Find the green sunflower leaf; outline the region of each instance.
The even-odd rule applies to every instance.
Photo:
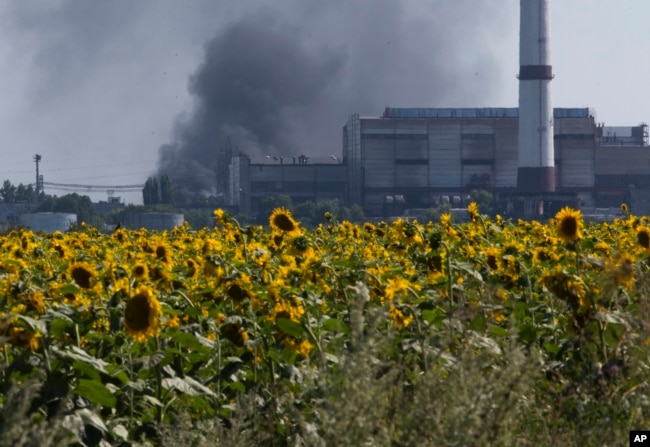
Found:
[[[292,320],[284,318],[277,318],[276,322],[277,326],[280,330],[286,334],[296,338],[300,338],[304,335],[304,330],[302,326],[298,323]]]
[[[99,381],[94,380],[80,379],[76,388],[72,391],[76,394],[94,403],[101,405],[105,407],[114,408],[116,404],[116,398],[106,386]]]

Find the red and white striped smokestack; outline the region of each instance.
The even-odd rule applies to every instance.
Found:
[[[520,58],[519,85],[519,137],[517,187],[522,192],[542,193],[555,191],[554,147],[553,142],[553,109],[551,100],[550,83],[553,77],[550,60],[549,23],[549,0],[520,0]]]

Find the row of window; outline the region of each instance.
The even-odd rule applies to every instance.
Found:
[[[429,140],[429,134],[419,134],[373,133],[363,133],[362,138],[366,140]],[[553,139],[560,140],[592,140],[596,139],[593,133],[581,134],[578,133],[574,134],[555,134]],[[462,140],[468,140],[491,141],[495,139],[495,134],[489,133],[464,133],[459,135]],[[618,137],[621,142],[625,137]]]
[[[257,182],[253,181],[251,184],[252,192],[278,191],[293,192],[306,192],[310,191],[333,192],[345,192],[346,182],[309,182],[295,181],[273,182],[275,181]]]

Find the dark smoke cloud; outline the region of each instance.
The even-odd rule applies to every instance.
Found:
[[[190,80],[189,89],[196,102],[194,111],[188,118],[179,122],[176,129],[176,141],[160,148],[160,172],[168,172],[174,183],[190,191],[210,191],[215,187],[217,164],[216,154],[219,146],[223,146],[228,138],[248,155],[261,155],[297,154],[300,150],[292,140],[290,129],[296,114],[309,113],[308,108],[313,106],[338,73],[345,59],[342,53],[326,48],[312,53],[301,43],[300,30],[291,27],[265,12],[251,16],[232,24],[205,45],[205,60]]]
[[[513,19],[502,13],[498,1],[480,0],[417,2],[334,0],[328,1],[287,1],[279,8],[247,13],[222,29],[205,45],[204,60],[190,80],[189,89],[195,101],[194,110],[178,119],[172,142],[159,149],[159,172],[169,174],[177,188],[189,192],[213,192],[217,181],[216,151],[228,139],[241,151],[249,155],[319,155],[340,154],[341,128],[351,113],[379,115],[385,106],[458,107],[484,106],[499,93],[497,80],[503,77],[496,54],[498,46],[500,21]]]

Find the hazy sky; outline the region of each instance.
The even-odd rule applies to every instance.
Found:
[[[350,114],[380,115],[385,107],[517,107],[519,0],[184,0],[53,0],[49,1],[9,0],[0,2],[0,178],[30,184],[35,178],[34,154],[43,155],[40,168],[46,182],[119,185],[142,183],[161,166],[185,175],[210,170],[203,158],[220,146],[225,135],[244,152],[325,155],[341,153],[341,129]],[[553,100],[555,107],[591,107],[605,125],[634,125],[650,121],[650,38],[647,33],[650,4],[647,0],[556,0],[551,2],[551,48],[554,71]],[[121,194],[128,202],[141,203],[141,193]],[[191,163],[183,158],[209,147]],[[89,194],[95,200],[106,200],[106,193]],[[60,195],[66,192],[45,190]]]

